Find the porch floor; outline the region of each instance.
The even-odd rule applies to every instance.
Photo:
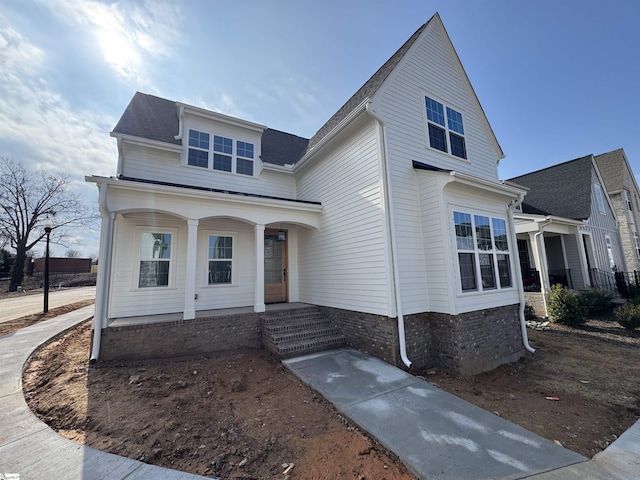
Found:
[[[111,319],[108,324],[108,327],[119,327],[137,325],[171,322],[182,320],[183,312],[176,312],[176,313],[117,318]],[[196,319],[251,313],[255,313],[253,306],[240,307],[221,309],[196,311]],[[309,304],[297,302],[288,303],[266,304],[266,313],[296,309],[313,306]]]

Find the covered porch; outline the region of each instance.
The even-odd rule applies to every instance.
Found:
[[[581,228],[584,222],[559,217],[516,213],[514,219],[523,286],[527,303],[533,306],[539,316],[547,316],[547,304],[546,295],[550,290],[552,285],[559,284],[574,290],[585,290],[591,283],[589,275],[590,253],[592,249],[590,238]]]

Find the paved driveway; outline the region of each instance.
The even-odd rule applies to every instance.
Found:
[[[43,311],[43,294],[36,293],[13,297],[0,300],[0,323]],[[49,295],[49,309],[88,299],[95,299],[96,287],[92,286],[90,287],[81,287],[56,290],[50,290]]]

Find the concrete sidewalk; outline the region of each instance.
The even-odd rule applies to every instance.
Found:
[[[534,478],[539,480],[574,479],[629,479],[640,478],[640,466],[638,458],[640,451],[640,422],[591,462],[582,456],[458,398],[428,383],[378,359],[351,349],[342,349],[292,358],[283,362],[292,372],[331,402],[345,415],[397,456],[418,478],[437,479],[507,479]]]
[[[35,293],[32,292],[6,298],[0,300],[0,323],[11,321],[21,317],[41,312],[43,311],[44,293],[40,292]],[[58,289],[56,290],[52,289],[49,293],[49,308],[51,309],[72,303],[90,299],[95,299],[96,286],[90,286],[88,287],[78,287]]]
[[[38,419],[27,406],[21,388],[22,369],[32,352],[39,346],[58,334],[93,316],[94,306],[89,306],[53,319],[45,321],[0,338],[0,474],[19,474],[22,480],[52,478],[64,480],[125,480],[165,479],[170,480],[192,480],[206,478],[186,473],[154,466],[79,445],[59,435]]]

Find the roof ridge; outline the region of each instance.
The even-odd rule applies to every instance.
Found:
[[[430,22],[440,14],[435,13],[431,18],[415,31],[391,57],[362,85],[314,135],[310,138],[308,149],[312,149],[317,144],[336,126],[358,105],[366,98],[374,94],[381,86]]]

